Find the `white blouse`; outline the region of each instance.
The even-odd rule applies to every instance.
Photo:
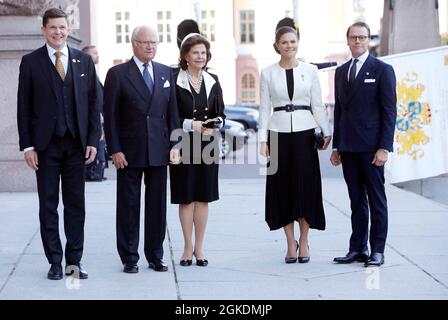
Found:
[[[298,66],[293,69],[294,81],[294,92],[292,101],[289,99],[285,69],[277,63],[267,67],[261,71],[260,90],[260,103],[259,138],[260,142],[267,142],[267,130],[281,132],[296,132],[310,129],[320,127],[325,136],[331,136],[330,126],[324,104],[322,103],[321,90],[318,74],[317,67],[307,63],[299,62]],[[288,104],[311,106],[312,113],[308,110],[296,110],[292,112],[282,111],[273,112],[273,108],[287,105]]]

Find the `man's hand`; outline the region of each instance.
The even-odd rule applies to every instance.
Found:
[[[38,155],[36,151],[32,150],[25,152],[24,156],[25,158],[25,160],[28,166],[30,167],[35,171],[39,170],[38,169]]]
[[[87,146],[86,151],[85,157],[86,161],[85,160],[85,165],[87,165],[93,162],[95,159],[97,153],[97,149],[95,147],[91,146]]]
[[[377,166],[384,166],[388,159],[388,151],[384,149],[379,149],[375,154],[373,161],[371,163],[376,165]]]
[[[331,162],[333,166],[337,166],[341,164],[341,159],[338,151],[333,151],[330,157],[330,162]]]
[[[114,166],[118,169],[124,169],[128,164],[125,158],[125,157],[124,153],[120,152],[119,152],[112,154],[112,159]]]
[[[331,136],[328,136],[324,137],[324,144],[320,150],[326,150],[328,147],[331,141]]]
[[[260,153],[262,156],[267,158],[270,157],[270,151],[268,146],[266,142],[262,142],[260,146]]]
[[[174,149],[174,148],[170,150],[170,164],[175,165],[179,164],[180,162],[180,153],[179,149]]]

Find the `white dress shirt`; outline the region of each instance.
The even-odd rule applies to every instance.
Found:
[[[356,78],[360,70],[367,59],[369,55],[369,51],[367,50],[366,52],[357,58],[358,60],[356,66],[356,71],[355,78]],[[349,81],[349,77],[350,71],[353,65],[354,59],[356,58],[352,58],[351,64],[348,71],[347,76],[347,81]]]
[[[292,101],[289,98],[287,86],[286,71],[277,63],[267,67],[261,71],[260,90],[260,109],[259,136],[260,142],[266,142],[268,130],[280,132],[294,132],[303,131],[319,127],[325,136],[331,136],[330,127],[325,107],[322,101],[321,90],[317,67],[307,63],[299,62],[298,66],[293,69],[294,81],[294,93]],[[273,108],[287,105],[288,104],[311,106],[312,113],[308,110],[296,110],[292,112],[282,111],[273,112]]]
[[[144,65],[144,63],[135,56],[133,56],[134,61],[138,67],[143,77]],[[154,74],[152,62],[151,60],[148,64],[148,71],[153,81],[154,84]]]
[[[63,65],[65,73],[66,74],[67,74],[68,66],[68,61],[69,57],[68,48],[66,44],[60,51],[53,48],[47,44],[46,46],[48,51],[49,56],[54,66],[56,62],[56,58],[55,53],[58,51],[62,52],[61,57],[61,61]]]

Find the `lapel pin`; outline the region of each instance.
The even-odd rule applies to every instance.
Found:
[[[71,60],[73,61],[71,62],[76,63],[76,60],[74,59]]]
[[[369,72],[367,72],[366,74],[368,77],[369,73]]]

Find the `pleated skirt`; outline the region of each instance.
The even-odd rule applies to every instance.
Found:
[[[218,180],[219,168],[218,135],[211,136],[209,141],[202,141],[199,133],[188,133],[183,134],[188,135],[189,142],[185,143],[186,139],[183,136],[182,145],[182,160],[180,165],[170,165],[170,178],[171,204],[188,204],[194,202],[212,202],[219,199]],[[189,144],[189,152],[185,152],[185,144]],[[204,154],[211,155],[204,161]],[[204,153],[204,148],[208,148]]]
[[[268,142],[271,154],[267,172],[272,171],[273,175],[268,173],[266,181],[265,210],[265,218],[270,230],[277,230],[301,218],[305,218],[312,229],[325,230],[325,217],[322,196],[321,178],[318,154],[314,146],[314,129],[299,132],[285,133],[270,131]]]

